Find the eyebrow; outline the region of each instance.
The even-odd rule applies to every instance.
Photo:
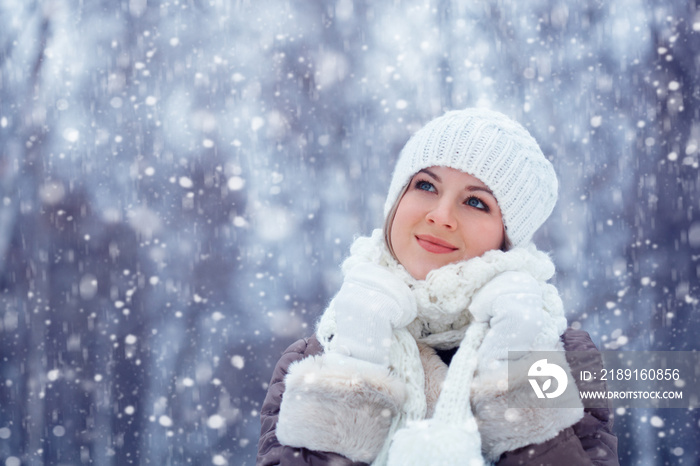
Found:
[[[491,190],[487,187],[483,186],[468,185],[465,190],[470,192],[479,191],[485,192],[495,198],[495,196]],[[442,183],[442,179],[438,175],[427,169],[422,169],[417,173],[424,173],[436,180],[437,182]]]

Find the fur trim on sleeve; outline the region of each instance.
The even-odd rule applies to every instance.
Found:
[[[486,458],[495,461],[504,453],[527,445],[541,443],[554,437],[562,430],[574,424],[583,417],[583,408],[571,373],[563,351],[561,357],[551,361],[564,368],[568,376],[568,388],[561,396],[538,403],[533,397],[534,392],[528,378],[528,370],[536,359],[534,354],[511,364],[518,364],[516,369],[511,368],[511,374],[518,374],[509,381],[508,376],[508,362],[502,361],[499,367],[481,373],[477,372],[472,388],[472,404],[481,435],[483,452]]]
[[[371,462],[377,455],[384,444],[394,417],[404,402],[405,391],[401,382],[382,366],[338,354],[331,353],[307,358],[292,365],[285,379],[285,390],[281,405],[276,434],[281,444],[313,450],[339,453],[354,461]]]

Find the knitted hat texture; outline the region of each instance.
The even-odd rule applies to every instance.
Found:
[[[385,217],[389,214],[405,186],[418,171],[433,166],[449,167],[465,172],[479,179],[492,190],[500,208],[507,234],[514,247],[528,242],[552,212],[557,199],[558,181],[552,165],[545,157],[536,141],[522,125],[498,112],[480,108],[470,108],[463,110],[449,112],[431,121],[411,137],[400,153],[393,175],[384,209]]]

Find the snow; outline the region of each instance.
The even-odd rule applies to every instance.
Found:
[[[237,176],[232,176],[234,177],[229,178],[227,184],[228,189],[232,191],[238,191],[244,188],[245,184],[245,180],[241,177]]]
[[[161,415],[158,419],[158,423],[162,426],[168,428],[166,427],[171,427],[173,426],[173,422],[171,418],[170,417],[165,415]]]
[[[683,2],[480,2],[273,2],[261,9],[253,2],[153,2],[130,0],[115,5],[84,2],[4,2],[0,7],[0,310],[0,455],[8,466],[29,463],[101,464],[166,463],[253,464],[259,429],[257,417],[271,371],[281,351],[298,338],[308,335],[341,281],[339,267],[353,238],[382,225],[384,197],[399,148],[420,125],[449,108],[493,106],[525,122],[552,161],[561,180],[558,208],[535,240],[553,256],[559,272],[556,279],[572,326],[590,332],[598,346],[621,350],[698,350],[700,229],[698,195],[700,134],[697,66],[698,16]],[[697,462],[698,411],[660,411],[616,409],[615,427],[624,464]]]
[[[94,275],[90,274],[85,274],[80,280],[79,286],[79,290],[81,298],[85,300],[89,300],[93,299],[96,295],[98,290],[98,280]]]
[[[265,121],[262,117],[256,116],[251,119],[251,123],[250,126],[252,130],[252,131],[256,132],[260,129],[265,125]]]
[[[649,421],[649,422],[653,427],[658,428],[662,428],[664,425],[664,421],[658,416],[652,416]]]
[[[220,429],[226,425],[226,423],[225,419],[221,416],[217,414],[210,416],[207,421],[207,426],[212,429]]]
[[[243,356],[239,355],[234,355],[231,359],[231,365],[237,369],[242,370],[245,366],[245,360]]]
[[[69,142],[73,142],[73,143],[78,141],[80,137],[80,131],[74,128],[68,128],[64,130],[62,134],[64,139]]]

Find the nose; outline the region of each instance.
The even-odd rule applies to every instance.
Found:
[[[444,199],[440,199],[428,212],[426,216],[427,222],[439,226],[445,227],[451,230],[457,227],[453,207],[450,202]]]

